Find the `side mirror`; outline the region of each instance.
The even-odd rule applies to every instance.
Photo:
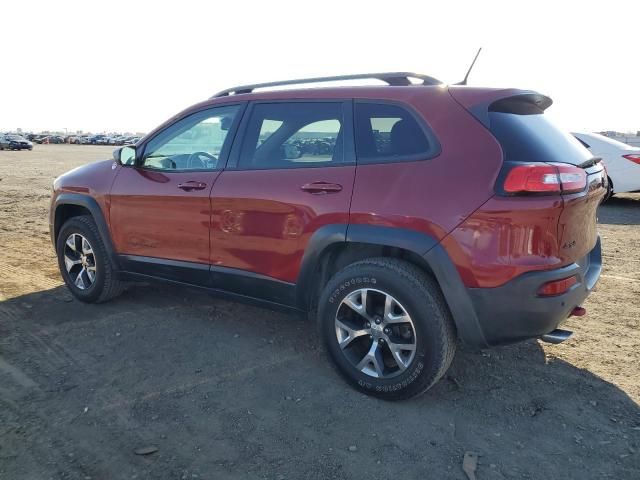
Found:
[[[135,146],[124,146],[114,150],[113,155],[114,160],[119,164],[125,166],[131,166],[135,165],[136,151]]]

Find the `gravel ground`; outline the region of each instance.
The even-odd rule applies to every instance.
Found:
[[[220,300],[202,292],[162,285],[135,286],[114,302],[97,306],[75,302],[62,285],[48,234],[48,202],[53,178],[73,167],[110,155],[110,148],[67,145],[36,146],[33,152],[0,152],[0,456],[0,479],[354,479],[358,478],[465,479],[461,464],[466,451],[478,452],[477,479],[640,479],[640,226],[640,195],[621,195],[600,208],[605,266],[598,288],[585,305],[588,315],[567,322],[576,335],[562,345],[552,346],[535,341],[479,352],[460,350],[447,377],[425,396],[405,402],[388,403],[363,396],[345,385],[333,371],[318,345],[312,325],[296,317]]]

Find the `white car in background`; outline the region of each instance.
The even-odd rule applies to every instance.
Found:
[[[640,191],[640,148],[631,146],[602,135],[594,133],[588,133],[572,132],[573,136],[579,140],[582,144],[592,152],[594,156],[602,158],[609,178],[609,187],[606,199],[615,193],[632,192]]]

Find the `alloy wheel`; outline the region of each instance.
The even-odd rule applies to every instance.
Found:
[[[341,351],[354,368],[371,377],[384,379],[399,375],[411,365],[416,353],[416,332],[414,324],[409,314],[396,298],[389,294],[380,290],[365,288],[352,292],[344,298],[337,310],[335,320],[335,333]]]
[[[96,266],[95,255],[92,247],[88,240],[82,235],[77,233],[73,233],[66,238],[63,255],[65,267],[70,279],[77,288],[81,290],[85,290],[91,287],[95,280],[96,276]]]

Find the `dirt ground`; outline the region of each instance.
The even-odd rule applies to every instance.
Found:
[[[33,152],[0,151],[0,479],[386,479],[466,479],[461,467],[466,450],[479,453],[477,479],[640,479],[640,195],[622,195],[601,208],[599,217],[606,266],[596,292],[586,301],[587,316],[567,322],[575,336],[557,347],[535,341],[479,352],[460,350],[447,377],[426,395],[407,402],[391,403],[368,398],[346,386],[333,371],[315,339],[313,326],[296,317],[216,299],[203,292],[168,286],[136,286],[112,303],[92,307],[73,300],[62,285],[48,233],[48,201],[53,177],[94,159],[108,158],[111,148],[67,145],[36,146]],[[147,447],[159,449],[150,455],[137,455],[134,450]]]

